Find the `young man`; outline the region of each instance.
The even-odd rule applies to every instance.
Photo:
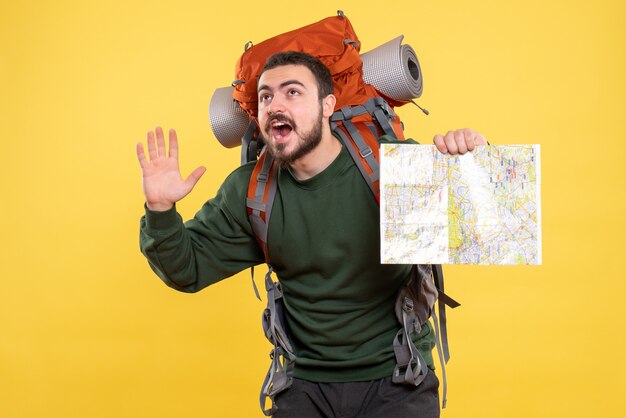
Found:
[[[297,357],[292,387],[276,396],[277,417],[435,417],[439,416],[438,382],[432,370],[419,386],[397,385],[390,383],[395,362],[392,341],[399,328],[393,309],[397,291],[407,281],[411,265],[380,265],[379,244],[379,206],[348,152],[331,132],[329,122],[335,103],[330,72],[316,59],[303,53],[287,52],[269,57],[258,82],[258,123],[271,154],[280,163],[268,237],[270,260],[283,289],[287,328]],[[193,292],[264,261],[264,256],[255,239],[246,209],[246,197],[253,164],[241,166],[229,175],[214,198],[206,202],[194,218],[183,224],[174,204],[189,193],[206,169],[199,167],[186,179],[181,178],[177,160],[178,148],[175,130],[169,131],[169,156],[161,127],[147,135],[149,159],[145,155],[142,144],[138,144],[137,153],[142,170],[147,212],[141,221],[141,247],[152,268],[166,284],[180,291]],[[463,153],[487,142],[479,133],[466,129],[435,136],[434,141],[440,152]],[[429,325],[424,325],[416,345],[431,368],[434,337]]]

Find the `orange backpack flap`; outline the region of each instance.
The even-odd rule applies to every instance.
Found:
[[[275,53],[289,50],[305,52],[316,57],[329,68],[333,78],[335,93],[337,98],[336,109],[349,105],[357,105],[372,97],[381,95],[371,86],[364,83],[362,76],[362,62],[359,54],[360,44],[357,36],[348,18],[339,12],[337,16],[329,17],[320,21],[266,40],[256,45],[249,47],[241,56],[236,65],[233,97],[252,118],[256,118],[258,106],[257,89],[257,81],[264,64],[269,57]]]

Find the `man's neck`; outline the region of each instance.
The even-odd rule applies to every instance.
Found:
[[[303,157],[294,162],[290,166],[291,171],[297,180],[306,180],[311,178],[325,170],[336,158],[339,154],[341,150],[341,143],[331,134],[330,130],[324,130],[322,139],[316,148]]]

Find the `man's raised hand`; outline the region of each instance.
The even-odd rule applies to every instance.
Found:
[[[181,175],[178,162],[178,144],[175,129],[169,129],[169,156],[166,151],[165,141],[161,127],[156,127],[155,132],[147,132],[147,140],[149,161],[146,157],[142,142],[138,143],[136,148],[138,160],[142,170],[143,182],[143,190],[146,200],[146,204],[149,209],[155,211],[165,211],[171,209],[175,203],[189,194],[205,171],[205,167],[198,167],[184,180]]]

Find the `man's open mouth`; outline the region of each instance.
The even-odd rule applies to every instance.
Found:
[[[270,122],[271,131],[271,135],[276,139],[280,139],[287,136],[291,133],[293,129],[292,125],[288,122],[283,120],[275,120]]]

